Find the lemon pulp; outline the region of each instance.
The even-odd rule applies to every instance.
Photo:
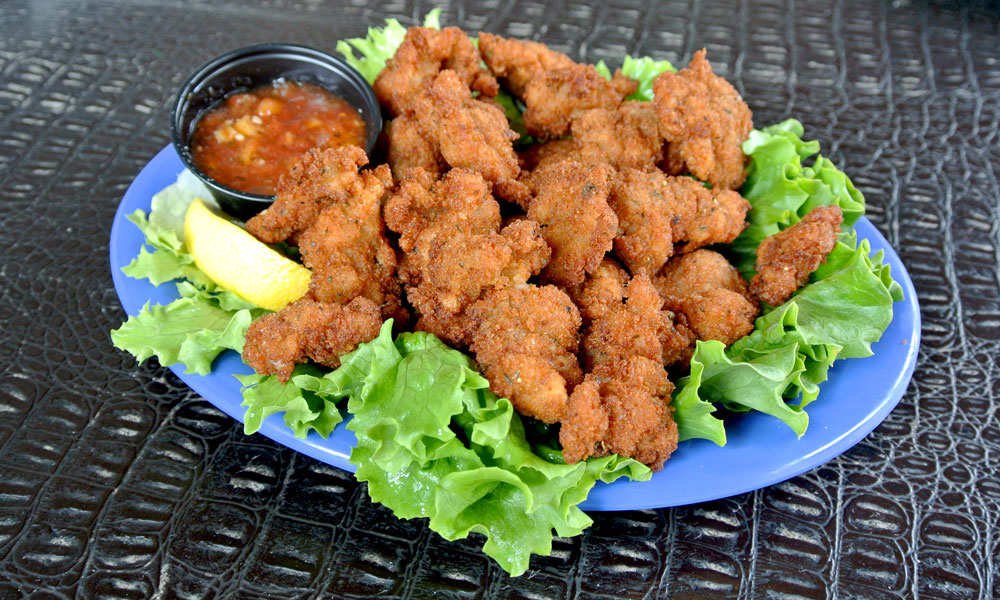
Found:
[[[303,296],[307,290],[311,275],[309,270],[265,245],[239,226],[216,214],[198,197],[191,202],[185,217],[184,229],[186,250],[193,256],[195,265],[219,286],[262,308],[276,311]]]

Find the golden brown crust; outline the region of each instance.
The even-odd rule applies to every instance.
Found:
[[[247,221],[247,230],[265,243],[276,243],[288,240],[308,227],[325,207],[335,202],[344,200],[354,193],[355,189],[362,184],[357,169],[367,164],[368,159],[363,150],[355,145],[336,148],[308,150],[287,175],[279,180],[275,201],[271,206]]]
[[[565,411],[569,390],[583,379],[576,357],[581,321],[579,312],[565,293],[554,286],[517,285],[492,290],[470,308],[468,317],[477,324],[470,347],[494,392],[511,400],[518,412],[551,423],[561,418]]]
[[[707,245],[718,244],[728,244],[735,240],[747,225],[746,215],[750,208],[750,203],[734,190],[706,189],[702,183],[689,177],[671,177],[667,179],[672,192],[669,197],[673,204],[671,209],[674,216],[672,232],[676,253],[687,253]]]
[[[496,96],[499,90],[497,82],[489,72],[481,67],[481,57],[474,44],[462,30],[456,27],[448,27],[439,30],[421,27],[411,27],[394,55],[379,74],[373,85],[378,101],[395,117],[415,109],[413,102],[439,72],[446,69],[456,73],[462,84],[488,97]]]
[[[288,305],[279,312],[263,316],[251,324],[246,335],[243,358],[257,373],[276,375],[283,383],[288,380],[295,365],[310,359],[331,369],[340,365],[340,356],[352,351],[361,343],[374,339],[378,334],[383,320],[378,305],[365,298],[359,296],[346,305],[319,302],[310,298],[304,298]]]
[[[650,102],[627,101],[614,108],[595,108],[580,112],[572,119],[571,132],[582,161],[588,163],[604,162],[620,170],[625,168],[652,169],[663,159],[663,141],[660,135],[657,114]]]
[[[537,42],[509,39],[481,31],[478,38],[480,51],[485,62],[493,74],[503,81],[512,94],[522,98],[528,84],[535,75],[546,71],[575,65],[576,63],[565,54],[552,50],[545,45]]]
[[[668,143],[665,170],[672,174],[689,172],[700,179],[710,182],[715,189],[737,189],[745,179],[745,158],[741,146],[753,128],[751,112],[736,90],[722,78],[714,75],[702,49],[695,54],[688,67],[678,73],[664,72],[653,81],[654,102],[660,121],[660,132]]]
[[[751,280],[750,291],[755,297],[774,306],[782,304],[800,287],[806,283],[810,274],[826,261],[826,257],[835,246],[843,220],[842,211],[838,205],[815,207],[799,222],[784,230],[763,240],[757,249],[757,275]]]
[[[528,209],[528,218],[540,224],[543,237],[553,250],[552,258],[542,274],[546,279],[561,286],[570,286],[582,283],[587,273],[593,272],[611,246],[617,227],[617,218],[607,202],[614,173],[610,167],[601,164],[589,169],[576,161],[565,161],[545,170],[544,176],[536,182],[539,191]]]
[[[547,70],[535,75],[528,83],[523,97],[526,107],[523,117],[525,128],[530,134],[543,139],[557,138],[569,134],[572,120],[581,111],[597,108],[615,108],[630,94],[638,88],[636,82],[616,72],[612,81],[608,81],[599,75],[592,65],[575,64],[570,66]]]

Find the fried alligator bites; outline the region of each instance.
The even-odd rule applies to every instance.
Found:
[[[247,221],[247,230],[257,238],[267,243],[277,243],[291,239],[311,225],[326,206],[350,197],[358,187],[365,185],[358,173],[358,168],[367,164],[368,159],[363,150],[355,146],[346,146],[337,148],[308,150],[287,176],[282,177],[278,182],[275,201],[271,206]]]
[[[477,172],[494,185],[494,191],[506,199],[526,205],[530,196],[528,189],[517,180],[520,173],[520,167],[512,143],[519,135],[510,128],[504,112],[497,104],[473,99],[469,89],[453,71],[445,70],[437,75],[430,86],[414,100],[414,110],[410,114],[419,133],[449,166]],[[397,177],[403,176],[397,169]]]
[[[750,291],[756,297],[773,306],[781,305],[800,287],[806,283],[810,274],[826,261],[827,256],[835,246],[843,220],[842,211],[838,205],[815,207],[799,222],[784,230],[763,240],[757,248],[756,276],[751,280]]]
[[[760,313],[758,304],[749,293],[746,282],[735,268],[719,253],[704,248],[694,252],[672,258],[655,279],[654,283],[664,300],[664,308],[684,315],[687,326],[698,340],[718,340],[728,345],[751,332],[756,318]]]
[[[508,39],[481,31],[478,38],[480,51],[484,61],[494,75],[504,81],[506,87],[515,96],[522,97],[530,80],[537,74],[554,69],[575,66],[575,62],[565,54],[552,50],[545,45],[534,41]]]
[[[532,144],[522,149],[517,153],[522,170],[529,172],[564,160],[579,159],[579,147],[573,139],[566,138],[540,143]]]
[[[566,289],[581,313],[584,324],[589,324],[592,320],[603,317],[612,309],[620,305],[625,297],[625,288],[629,281],[629,277],[623,268],[610,258],[604,258],[594,272],[587,277],[583,283]]]
[[[747,225],[746,215],[752,205],[736,191],[717,189],[707,189],[697,180],[687,177],[671,177],[666,180],[671,188],[674,218],[672,225],[676,253],[686,253],[711,244],[728,244],[735,240]]]
[[[627,101],[614,108],[598,108],[582,111],[571,121],[571,132],[582,162],[590,163],[605,162],[619,169],[629,168],[652,169],[663,159],[663,141],[659,133],[658,116],[649,102]]]
[[[385,68],[380,72],[373,85],[376,96],[382,105],[386,107],[392,116],[399,116],[414,109],[413,102],[435,76],[445,69],[453,71],[463,85],[476,91],[486,97],[495,97],[499,90],[498,84],[491,74],[481,66],[481,55],[464,31],[456,27],[449,27],[438,30],[422,27],[410,27],[393,57],[387,61]]]
[[[673,200],[673,188],[664,174],[658,170],[646,171],[627,168],[620,171],[609,198],[609,204],[618,218],[618,228],[614,243],[614,252],[634,275],[642,271],[655,274],[674,253],[673,221],[682,217],[674,212],[679,207]]]
[[[313,272],[308,290],[310,297],[321,302],[345,304],[357,297],[362,296],[376,303],[383,312],[384,318],[404,318],[400,300],[401,289],[396,277],[396,254],[386,237],[382,213],[382,205],[392,184],[391,174],[384,164],[377,168],[359,173],[359,184],[348,198],[331,203],[299,237],[298,242],[303,264]]]
[[[592,65],[575,64],[569,66],[544,71],[533,76],[527,85],[523,98],[526,108],[523,116],[525,129],[534,136],[545,139],[556,138],[569,134],[572,120],[581,111],[597,108],[615,108],[629,95],[636,91],[638,83],[616,71],[611,81],[604,79]]]
[[[570,464],[594,456],[605,456],[613,453],[634,458],[658,471],[676,448],[679,439],[677,426],[672,416],[669,400],[673,387],[660,363],[641,357],[634,357],[621,363],[602,366],[587,375],[585,381],[575,388],[569,399],[566,415],[560,427],[559,438],[565,461]]]
[[[320,302],[309,298],[303,298],[288,305],[279,312],[263,316],[251,324],[247,331],[242,357],[257,373],[276,375],[283,383],[288,380],[295,365],[309,359],[333,369],[340,365],[340,356],[352,351],[361,343],[376,338],[383,321],[378,305],[366,298],[359,297],[344,305]]]
[[[566,293],[554,286],[519,285],[492,290],[470,307],[468,317],[477,324],[470,347],[492,390],[499,396],[508,398],[518,412],[551,423],[561,419],[566,409],[569,390],[583,379],[576,356],[581,319],[579,312]]]
[[[477,173],[454,168],[442,180],[434,181],[431,175],[421,170],[410,172],[387,204],[384,212],[388,227],[400,234],[400,246],[405,253],[400,274],[407,286],[407,297],[421,315],[417,327],[457,344],[466,344],[472,329],[464,310],[489,289],[524,283],[547,263],[551,250],[541,236],[536,223],[526,220],[511,222],[500,232],[499,206],[490,193],[488,183]]]
[[[419,167],[436,176],[446,171],[448,167],[440,153],[439,149],[432,141],[425,138],[417,126],[416,119],[408,115],[402,115],[386,123],[386,136],[388,141],[387,162],[390,167],[395,178],[399,180],[411,169]]]
[[[546,169],[536,184],[539,190],[528,210],[527,217],[541,225],[542,235],[553,251],[552,257],[543,272],[545,279],[562,286],[572,286],[583,282],[586,274],[595,270],[606,252],[611,249],[618,223],[617,218],[607,202],[615,172],[608,165],[599,165],[589,168],[575,161],[565,161]]]
[[[751,111],[735,89],[722,78],[714,75],[702,49],[695,54],[688,67],[677,73],[664,72],[653,81],[655,107],[660,120],[660,132],[668,143],[665,170],[672,174],[690,173],[702,180],[710,182],[715,189],[737,189],[745,179],[745,157],[741,148],[753,127]]]

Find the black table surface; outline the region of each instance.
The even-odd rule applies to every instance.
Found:
[[[795,115],[867,196],[869,217],[899,252],[917,287],[924,326],[915,377],[897,409],[860,444],[822,467],[768,488],[713,502],[670,509],[593,514],[594,526],[576,539],[557,540],[552,557],[534,559],[528,574],[512,579],[477,551],[478,540],[446,543],[419,521],[403,522],[373,503],[352,476],[253,435],[210,405],[153,360],[141,365],[112,346],[108,334],[125,316],[113,289],[108,260],[109,231],[117,205],[131,180],[168,139],[168,110],[180,82],[202,62],[233,47],[263,41],[294,41],[332,51],[337,39],[358,36],[390,15],[412,25],[433,5],[403,1],[327,3],[316,0],[0,1],[0,580],[0,598],[498,598],[1000,598],[1000,292],[998,288],[1000,178],[1000,12],[995,4],[843,1],[527,2],[456,2],[443,5],[442,23],[546,42],[582,61],[619,64],[623,54],[654,55],[684,65],[695,50],[707,46],[713,66],[743,93],[759,126]]]

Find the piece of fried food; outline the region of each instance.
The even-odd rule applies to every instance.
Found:
[[[665,308],[684,315],[686,323],[698,340],[718,340],[728,345],[752,331],[754,321],[759,314],[759,306],[748,291],[746,282],[735,268],[719,253],[704,249],[672,258],[653,281],[663,298]]]
[[[626,295],[625,289],[629,281],[628,273],[611,258],[605,257],[594,272],[587,276],[584,283],[565,289],[579,309],[585,325],[604,316],[611,310],[621,305]]]
[[[477,326],[470,347],[492,390],[499,396],[508,398],[518,412],[551,423],[561,419],[566,409],[569,390],[583,379],[576,356],[581,320],[579,312],[566,293],[554,286],[517,285],[492,290],[470,307],[468,316]]]
[[[448,170],[448,166],[445,162],[436,144],[423,136],[414,117],[404,114],[388,122],[386,126],[387,148],[387,162],[396,180],[401,180],[408,171],[415,168],[421,168],[435,176],[442,174]]]
[[[516,97],[523,97],[528,84],[535,75],[547,71],[572,66],[577,64],[566,55],[548,48],[545,44],[532,41],[509,39],[485,32],[478,32],[479,48],[484,61],[495,76],[503,80],[507,89]]]
[[[247,331],[242,357],[257,373],[275,375],[284,383],[289,379],[295,364],[311,359],[320,364],[332,368],[340,366],[340,356],[352,351],[361,343],[374,339],[378,334],[383,320],[378,305],[363,297],[356,298],[346,305],[320,302],[307,297],[293,302],[277,313],[266,315],[253,322]]]
[[[732,243],[747,226],[746,215],[752,205],[737,192],[731,190],[713,189],[709,190],[697,180],[684,176],[666,178],[672,192],[669,197],[672,203],[672,232],[676,253],[687,253],[707,245]]]
[[[357,297],[362,296],[376,303],[383,312],[385,318],[402,318],[401,287],[396,277],[397,257],[385,234],[385,227],[382,217],[382,205],[392,184],[392,179],[388,167],[381,165],[377,168],[361,172],[352,195],[345,199],[336,201],[325,207],[312,224],[301,233],[298,239],[303,264],[312,271],[309,289],[309,296],[320,302],[346,304]]]
[[[476,172],[494,185],[494,191],[503,198],[526,205],[530,198],[530,192],[518,179],[520,168],[512,143],[519,135],[510,128],[503,110],[495,103],[474,99],[469,89],[452,70],[444,70],[434,77],[433,82],[414,101],[414,110],[411,114],[419,134],[447,165]],[[432,160],[420,157],[418,165],[433,172]],[[397,178],[402,176],[400,159],[395,158]]]
[[[656,273],[674,253],[674,240],[673,223],[683,217],[675,212],[681,204],[674,200],[674,186],[670,185],[668,177],[658,170],[644,171],[631,168],[620,170],[609,199],[609,204],[618,218],[618,228],[614,243],[614,252],[634,275],[640,272]]]
[[[446,69],[455,73],[463,85],[476,91],[486,97],[495,97],[499,90],[499,86],[491,74],[481,66],[481,55],[464,31],[456,27],[449,27],[438,30],[422,27],[409,27],[403,41],[374,82],[373,86],[377,99],[395,117],[415,109],[413,102],[437,74]]]
[[[525,128],[530,134],[543,139],[557,138],[569,134],[572,120],[581,111],[597,108],[615,108],[628,96],[636,91],[638,83],[616,71],[611,81],[604,79],[592,65],[575,64],[570,66],[543,71],[533,76],[528,83],[523,96],[526,108],[523,116]]]
[[[368,163],[368,158],[361,148],[352,145],[328,149],[311,149],[294,165],[289,174],[279,179],[275,201],[271,206],[247,221],[247,230],[264,243],[279,243],[293,238],[312,224],[324,208],[332,203],[345,200],[365,185],[358,172],[358,168]]]
[[[576,142],[569,138],[563,138],[529,145],[522,148],[517,154],[522,170],[528,172],[566,160],[573,159],[578,159],[580,150]]]
[[[602,365],[587,375],[584,381],[575,388],[568,402],[568,407],[560,428],[559,438],[565,461],[571,464],[592,456],[605,456],[613,453],[634,458],[658,471],[677,447],[678,431],[669,406],[671,392],[673,387],[660,363],[641,357],[634,357],[612,365]]]
[[[579,112],[571,123],[571,132],[582,161],[586,163],[606,162],[618,169],[631,168],[648,170],[654,168],[663,158],[663,141],[659,131],[658,117],[654,108],[649,102],[627,101],[614,108],[596,108]]]
[[[535,182],[539,191],[528,209],[527,217],[541,225],[542,235],[553,251],[552,257],[542,274],[546,279],[561,286],[572,286],[582,283],[587,273],[593,272],[600,263],[605,253],[611,249],[618,224],[614,211],[607,205],[614,174],[613,169],[605,164],[587,168],[577,161],[565,161],[548,168]]]
[[[669,313],[662,310],[664,301],[647,274],[642,273],[628,282],[617,302],[610,302],[611,296],[597,296],[609,302],[603,306],[591,304],[588,312],[596,317],[591,322],[584,337],[581,348],[584,365],[589,372],[601,365],[621,362],[635,356],[640,356],[661,364],[665,336],[673,335],[673,327]],[[603,283],[607,292],[611,292],[615,278],[612,270],[609,280]]]
[[[741,146],[753,128],[751,111],[732,85],[720,77],[714,75],[702,49],[695,54],[688,67],[677,73],[664,72],[653,81],[655,107],[660,120],[660,132],[668,143],[665,170],[674,175],[689,172],[701,180],[708,181],[716,189],[737,189],[745,179],[745,158]]]
[[[398,192],[387,202],[384,213],[388,227],[400,234],[399,244],[405,253],[400,274],[406,284],[407,297],[420,314],[417,329],[431,332],[452,343],[467,344],[472,325],[464,314],[467,307],[489,289],[524,283],[543,268],[551,253],[536,224],[526,219],[512,222],[499,232],[500,222],[499,206],[490,193],[488,183],[477,173],[455,168],[438,182],[427,172],[417,169],[409,173],[400,184]]]
[[[826,257],[835,246],[843,220],[842,211],[838,205],[815,207],[799,222],[784,230],[763,240],[757,248],[756,276],[751,280],[750,291],[756,297],[773,306],[781,305],[800,287],[806,283],[810,274],[826,261]]]

